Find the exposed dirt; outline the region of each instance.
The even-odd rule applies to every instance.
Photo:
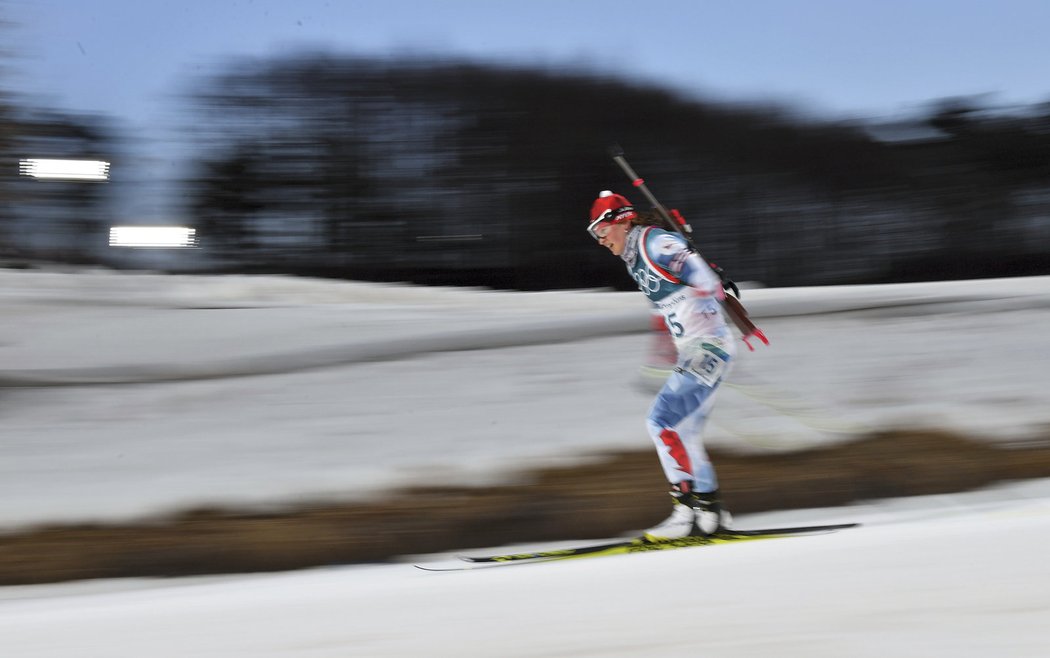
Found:
[[[521,542],[614,537],[659,522],[670,509],[665,485],[653,450],[607,455],[602,462],[580,467],[547,469],[533,474],[531,484],[492,488],[423,488],[391,493],[387,501],[371,504],[314,504],[272,514],[231,510],[198,510],[145,524],[56,526],[0,536],[0,585],[27,584],[93,578],[206,574],[283,570],[333,564],[384,561],[397,556]],[[771,456],[741,456],[712,451],[726,504],[734,513],[838,505],[869,499],[955,492],[1003,481],[1050,476],[1050,448],[1004,449],[937,432],[897,432],[876,435],[834,448]]]

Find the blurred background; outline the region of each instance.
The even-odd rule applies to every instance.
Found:
[[[727,3],[513,2],[279,2],[24,2],[0,0],[0,262],[9,267],[70,263],[184,272],[260,272],[533,289],[632,285],[619,263],[594,248],[582,228],[590,203],[601,188],[630,189],[604,150],[617,141],[663,203],[679,208],[698,230],[701,247],[737,278],[775,286],[888,282],[1046,273],[1050,268],[1050,94],[1038,72],[1049,48],[1032,26],[1047,24],[1050,8],[1039,2],[1010,2],[1010,11],[975,2],[943,12],[945,4],[809,2],[806,16],[776,2]],[[117,226],[182,227],[181,249],[136,248],[113,237]],[[108,163],[105,175],[95,178],[36,177],[25,164],[38,158]]]

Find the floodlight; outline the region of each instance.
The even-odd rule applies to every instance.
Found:
[[[162,248],[184,248],[196,246],[196,231],[192,228],[177,226],[114,226],[110,228],[109,245],[115,247]]]
[[[86,180],[101,181],[108,180],[110,163],[104,161],[90,160],[34,159],[21,159],[19,165],[21,174],[39,179],[56,180]]]

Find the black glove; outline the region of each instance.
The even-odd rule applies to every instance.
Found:
[[[719,278],[724,290],[728,293],[730,290],[738,300],[741,296],[739,289],[735,283],[731,280],[723,269],[712,262],[708,265]]]

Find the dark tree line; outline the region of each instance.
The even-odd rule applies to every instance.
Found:
[[[239,66],[209,81],[197,98],[204,117],[200,137],[207,150],[192,182],[191,207],[203,235],[230,267],[367,278],[484,284],[523,288],[600,285],[611,280],[627,285],[616,263],[591,245],[583,229],[589,206],[599,189],[612,188],[630,194],[630,185],[605,154],[607,144],[619,142],[664,202],[680,208],[696,227],[702,247],[738,277],[779,285],[1016,274],[1046,271],[1048,263],[1031,239],[1048,236],[1050,143],[1047,108],[1032,108],[1022,116],[1001,116],[956,101],[934,109],[923,140],[875,140],[862,126],[806,121],[778,108],[729,106],[690,99],[666,90],[590,75],[447,62],[431,63],[304,56]]]

